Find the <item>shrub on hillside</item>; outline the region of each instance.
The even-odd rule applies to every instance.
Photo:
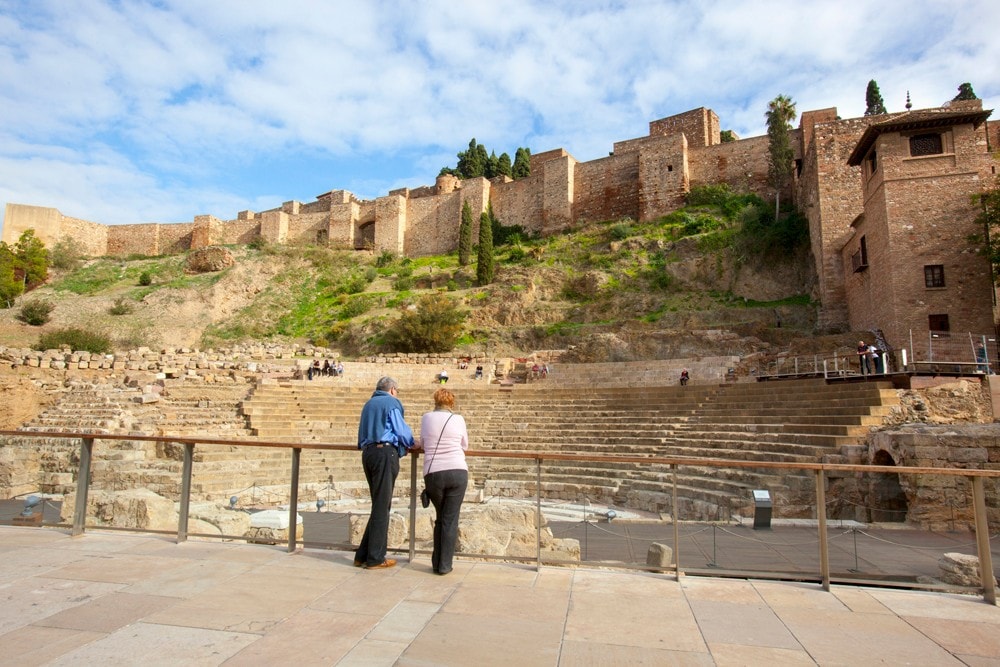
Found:
[[[74,351],[85,351],[93,353],[104,354],[112,351],[112,343],[108,337],[96,332],[73,327],[69,327],[56,330],[42,335],[34,348],[38,350],[58,349],[63,347],[67,347]]]
[[[82,260],[82,253],[77,242],[73,239],[69,237],[64,237],[51,249],[49,256],[51,265],[59,269],[66,270],[74,269],[78,267]]]
[[[386,332],[383,339],[387,350],[391,352],[411,352],[424,353],[447,352],[453,349],[462,329],[465,316],[451,299],[442,293],[435,293],[423,297],[415,308],[404,313]]]
[[[132,312],[132,306],[121,297],[120,297],[115,300],[114,305],[109,308],[109,314],[118,316],[119,315],[125,315]]]
[[[17,317],[17,319],[30,325],[37,326],[43,325],[49,321],[51,313],[56,306],[50,301],[36,299],[23,304]]]
[[[139,286],[148,286],[152,284],[152,274],[148,271],[143,271],[139,277]]]

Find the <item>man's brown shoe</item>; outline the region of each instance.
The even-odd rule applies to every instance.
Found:
[[[375,565],[368,565],[366,569],[385,569],[390,568],[395,566],[397,562],[395,559],[390,559],[386,558],[382,563]]]
[[[365,565],[365,561],[355,559],[353,562],[353,566],[356,567],[362,567]]]

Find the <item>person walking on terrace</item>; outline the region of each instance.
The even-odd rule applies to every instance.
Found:
[[[354,566],[372,569],[390,568],[397,564],[395,560],[386,557],[388,536],[389,515],[394,485],[399,472],[400,460],[416,444],[410,426],[404,421],[404,409],[398,397],[398,385],[395,379],[385,376],[378,380],[375,392],[362,409],[358,431],[358,447],[362,452],[362,464],[369,487],[372,504],[370,516],[354,558]]]
[[[436,512],[433,534],[432,568],[435,574],[444,575],[452,571],[455,548],[458,532],[460,510],[468,484],[468,468],[464,453],[468,448],[469,441],[466,422],[462,416],[454,413],[455,397],[451,391],[441,387],[434,394],[435,410],[422,415],[420,444],[424,451],[423,470],[425,487]]]

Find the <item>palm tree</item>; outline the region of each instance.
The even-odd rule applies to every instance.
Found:
[[[788,96],[779,95],[769,103],[766,114],[768,130],[769,148],[768,181],[775,188],[776,194],[775,221],[777,221],[779,212],[780,191],[786,186],[792,175],[794,153],[791,146],[789,133],[791,129],[791,123],[796,117],[795,103]]]

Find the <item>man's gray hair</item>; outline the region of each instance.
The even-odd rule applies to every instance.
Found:
[[[379,379],[376,386],[376,390],[381,391],[388,392],[392,389],[398,389],[398,385],[397,381],[393,378],[389,376],[384,376]]]

